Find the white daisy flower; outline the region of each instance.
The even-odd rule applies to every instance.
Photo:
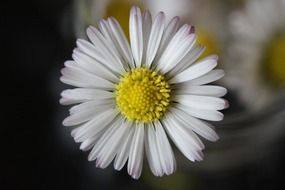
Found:
[[[226,89],[222,87],[213,85],[205,85],[223,77],[224,72],[218,69],[214,69],[217,65],[217,55],[212,55],[200,60],[196,61],[205,49],[200,45],[195,45],[196,35],[192,26],[186,24],[179,28],[179,17],[174,17],[169,23],[165,23],[165,16],[162,11],[152,20],[151,14],[147,11],[142,14],[139,8],[133,6],[130,13],[129,29],[130,33],[130,46],[118,22],[112,17],[100,21],[98,25],[99,29],[91,26],[87,29],[87,34],[91,42],[79,39],[72,56],[73,60],[65,62],[65,66],[62,70],[60,81],[78,88],[63,91],[60,103],[64,105],[79,104],[70,108],[70,116],[63,121],[64,126],[75,126],[71,133],[76,142],[81,142],[80,149],[85,151],[90,150],[89,161],[96,160],[96,167],[105,168],[114,160],[114,166],[115,170],[121,170],[127,161],[128,173],[135,179],[140,177],[142,169],[144,151],[148,160],[150,168],[154,175],[159,176],[168,175],[174,172],[176,168],[176,162],[167,135],[169,136],[180,151],[191,161],[202,161],[204,145],[197,135],[201,136],[210,141],[216,141],[218,137],[211,124],[202,120],[218,121],[223,119],[223,114],[218,111],[227,107],[227,101],[221,98],[226,94]]]
[[[252,111],[261,109],[272,103],[272,100],[283,92],[284,92],[285,82],[285,24],[284,20],[285,16],[285,0],[279,0],[271,1],[267,0],[250,0],[246,2],[244,9],[235,12],[232,16],[230,21],[232,32],[234,38],[231,42],[230,46],[227,64],[224,64],[228,74],[224,79],[225,84],[238,93],[238,96],[242,103],[244,103],[245,107]]]

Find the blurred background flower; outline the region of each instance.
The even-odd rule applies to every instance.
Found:
[[[284,0],[118,0],[49,0],[33,0],[17,3],[6,1],[1,11],[2,35],[1,44],[6,50],[3,54],[3,68],[5,79],[2,87],[6,92],[0,94],[4,101],[3,144],[5,144],[0,162],[5,164],[1,168],[0,185],[9,187],[9,189],[35,188],[40,189],[52,189],[56,186],[63,189],[111,189],[115,188],[132,189],[273,189],[284,189],[283,174],[285,167],[285,95],[284,91],[285,71],[285,5]],[[111,16],[117,17],[127,34],[129,10],[134,3],[153,12],[165,11],[169,17],[179,15],[183,21],[195,25],[199,43],[207,47],[205,54],[219,54],[220,66],[226,70],[226,76],[221,82],[230,89],[226,99],[230,100],[230,108],[224,112],[225,120],[221,123],[214,123],[221,139],[216,143],[208,143],[204,161],[197,163],[189,163],[181,156],[177,158],[179,171],[174,175],[156,179],[146,166],[139,181],[134,181],[125,174],[114,172],[110,166],[107,170],[96,169],[94,165],[86,160],[87,155],[79,151],[69,134],[69,130],[62,126],[61,121],[67,114],[58,102],[60,92],[65,88],[59,81],[60,70],[63,66],[64,60],[69,59],[77,37],[86,38],[85,33],[87,26],[96,24],[98,20]]]
[[[229,24],[232,38],[229,44],[227,65],[225,67],[227,70],[227,76],[224,82],[237,94],[238,98],[247,109],[255,111],[271,104],[279,95],[284,96],[285,78],[285,1],[281,0],[270,1],[266,0],[248,0],[242,9],[233,11],[229,17]]]

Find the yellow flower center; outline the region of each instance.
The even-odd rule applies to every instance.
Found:
[[[285,37],[284,35],[282,36],[278,36],[271,41],[266,49],[264,64],[264,69],[265,75],[268,80],[273,86],[278,87],[285,87]]]
[[[164,77],[160,74],[152,70],[147,68],[141,67],[142,68],[137,68],[130,71],[125,74],[122,77],[116,87],[115,95],[116,97],[116,105],[119,110],[128,120],[133,121],[146,123],[154,121],[160,119],[164,114],[170,102],[170,94],[171,90],[169,85],[166,81]]]

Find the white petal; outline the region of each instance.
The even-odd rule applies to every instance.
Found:
[[[121,53],[122,54],[124,58],[131,67],[134,67],[134,63],[130,47],[127,39],[120,25],[116,19],[112,17],[107,19],[110,25],[110,27],[114,36],[114,37],[118,44],[119,48],[118,48]]]
[[[150,36],[148,41],[146,53],[146,66],[149,67],[154,59],[155,56],[159,47],[162,36],[164,30],[165,24],[165,17],[164,13],[160,12],[156,17],[153,24],[150,32]]]
[[[72,134],[76,142],[81,142],[95,135],[109,125],[117,115],[118,114],[116,110],[111,109],[97,115],[91,120],[79,127],[80,130],[78,130]]]
[[[62,75],[60,79],[63,83],[64,83],[78,87],[92,88],[107,89],[112,89],[114,88],[114,84],[109,81],[87,72],[75,66],[73,65],[75,64],[67,64],[66,67],[61,70]]]
[[[224,99],[215,97],[207,96],[189,95],[175,95],[172,99],[180,104],[188,106],[194,108],[199,109],[216,110],[220,110],[224,109],[228,107],[228,102]]]
[[[110,124],[109,126],[103,134],[95,145],[92,149],[88,156],[88,160],[91,161],[92,161],[99,157],[98,156],[99,152],[103,149],[105,145],[109,140],[112,135],[118,130],[119,130],[119,126],[120,126],[122,122],[122,118],[119,116],[117,116]],[[99,165],[102,160],[99,160],[99,163],[97,160],[96,165],[98,168],[99,166]]]
[[[217,61],[218,60],[214,59],[205,58],[204,60],[200,61],[193,65],[188,68],[180,73],[176,75],[171,79],[170,79],[169,83],[173,84],[174,83],[179,83],[191,80],[199,77],[207,73],[217,66]]]
[[[163,176],[163,170],[161,166],[161,162],[159,156],[157,148],[158,148],[156,138],[155,132],[154,128],[152,124],[147,124],[146,126],[145,145],[146,154],[149,164],[150,168],[152,172],[155,176]]]
[[[172,38],[174,36],[178,29],[179,25],[179,21],[180,21],[179,17],[174,17],[169,23],[166,28],[163,34],[159,48],[157,53],[157,57],[154,59],[158,61],[162,54],[165,50]]]
[[[168,116],[168,120],[171,124],[172,123],[176,125],[172,126],[171,127],[172,130],[176,129],[178,131],[176,131],[181,137],[185,137],[187,143],[192,145],[191,147],[194,151],[198,150],[202,151],[205,147],[203,143],[198,136],[194,133],[192,129],[185,125],[185,123],[178,118],[175,114],[171,113]],[[171,109],[172,113],[174,110],[175,109]]]
[[[168,74],[169,76],[174,76],[183,71],[186,69],[198,59],[204,51],[205,50],[205,46],[197,45],[197,46],[190,50],[190,51],[174,68],[170,70]],[[171,78],[173,77],[169,77]]]
[[[110,108],[114,108],[115,107],[115,103],[113,99],[96,99],[98,100],[93,100],[85,102],[75,106],[71,107],[69,111],[70,115],[75,114],[79,112],[87,110],[91,108],[101,109],[105,109],[106,108],[102,108],[105,106]]]
[[[101,133],[98,133],[95,135],[89,138],[88,138],[81,143],[80,148],[81,150],[86,151],[90,150],[95,144],[99,138],[102,134],[104,132],[99,132]]]
[[[129,132],[129,128],[131,127],[129,122],[125,123],[122,117],[122,121],[120,125],[121,126],[117,126],[118,129],[110,135],[110,136],[107,140],[103,145],[98,154],[96,162],[97,167],[104,168],[108,166],[114,158],[117,152],[117,150],[120,146],[123,138],[126,138]]]
[[[137,124],[135,127],[135,131],[133,139],[131,144],[129,156],[128,165],[128,172],[134,179],[138,179],[140,177],[142,169],[143,161],[143,149],[144,141],[143,143],[144,135],[144,128],[143,124]]]
[[[223,87],[219,86],[210,85],[196,86],[189,85],[188,87],[178,88],[174,90],[173,91],[174,94],[189,94],[196,95],[209,96],[220,97],[224,96],[227,92],[227,89]]]
[[[179,64],[181,64],[181,70],[183,70],[187,68],[199,58],[205,50],[206,48],[207,47],[200,45],[198,45],[190,51]]]
[[[191,85],[201,85],[213,82],[218,80],[224,76],[224,71],[220,69],[216,69],[214,70],[213,70],[206,74],[198,78],[194,79],[190,81],[187,81],[186,86]],[[182,85],[183,87],[183,84]]]
[[[121,38],[121,40],[117,39],[117,37],[123,37],[120,35],[116,34],[115,35],[113,31],[117,32],[116,30],[117,28],[115,23],[115,30],[112,30],[111,25],[111,23],[113,28],[114,26],[115,21],[112,21],[112,18],[108,18],[109,21],[102,20],[99,22],[99,26],[104,36],[108,36],[107,38],[113,50],[116,55],[115,56],[120,59],[121,62],[120,62],[126,71],[130,69],[130,65],[131,67],[133,65],[133,61],[132,57],[128,57],[131,56],[131,53],[129,45],[127,48],[129,49],[122,50],[122,47],[120,43],[119,42],[126,40],[128,39]],[[126,41],[124,42],[128,44],[128,42]]]
[[[77,67],[78,66],[86,71],[96,75],[97,76],[103,78],[112,82],[116,82],[118,81],[118,77],[109,69],[94,59],[83,53],[79,51],[77,50],[79,49],[75,49],[72,56],[76,63],[77,63]]]
[[[91,101],[80,104],[71,108],[70,111],[70,116],[64,119],[63,124],[65,126],[72,126],[80,124],[90,120],[91,119],[102,112],[113,107],[112,102],[110,101],[98,100],[100,101]]]
[[[221,112],[214,110],[210,110],[198,109],[186,106],[180,104],[176,104],[178,105],[174,106],[180,109],[194,117],[206,120],[215,121],[219,121],[223,120],[224,116]]]
[[[129,133],[125,139],[122,139],[121,147],[119,148],[118,149],[116,157],[114,163],[114,168],[117,170],[121,170],[125,164],[128,158],[130,150],[130,148],[134,134],[135,128],[135,126],[131,126],[129,132]]]
[[[167,46],[166,50],[168,49],[169,51],[173,50],[174,46],[175,48],[179,42],[190,34],[191,34],[191,32],[193,28],[193,27],[187,24],[184,24],[175,34]],[[165,52],[166,54],[166,51]]]
[[[215,131],[211,128],[215,128],[209,124],[193,117],[180,110],[175,108],[171,108],[172,110],[172,112],[180,121],[185,123],[185,126],[188,126],[190,130],[191,129],[196,133],[208,140],[211,141],[217,141],[219,138]]]
[[[165,127],[168,134],[179,150],[190,160],[194,162],[196,160],[200,161],[203,159],[202,148],[204,146],[200,145],[201,147],[200,149],[198,145],[201,143],[190,133],[189,134],[189,129],[187,132],[183,127],[179,126],[182,124],[177,123],[177,121],[172,118],[170,114],[166,114],[163,120],[164,126]]]
[[[98,26],[101,32],[105,38],[108,42],[105,43],[107,44],[109,49],[110,49],[112,54],[113,54],[113,56],[120,59],[121,56],[118,51],[116,42],[114,39],[113,35],[112,35],[110,26],[108,22],[108,21],[102,19],[102,20],[99,21]]]
[[[77,41],[77,45],[80,50],[88,55],[103,65],[110,70],[118,77],[121,70],[117,67],[112,65],[112,63],[107,59],[105,57],[100,49],[98,50],[94,45],[87,41],[82,39],[78,39]]]
[[[148,46],[149,39],[150,33],[152,26],[152,19],[151,15],[149,11],[145,11],[143,14],[142,22],[143,36],[143,50],[142,65],[144,65],[146,61],[146,53]]]
[[[96,48],[100,49],[101,52],[105,59],[109,61],[109,64],[112,64],[112,67],[116,68],[116,72],[117,70],[120,74],[121,73],[124,71],[124,67],[120,59],[112,48],[109,48],[112,46],[104,37],[98,30],[97,28],[91,26],[87,28],[87,34],[89,38]]]
[[[68,105],[73,104],[80,103],[92,100],[98,100],[114,98],[114,96],[112,92],[98,89],[82,88],[77,88],[73,89],[69,89],[65,90],[61,93],[62,98],[60,99],[60,103],[64,105]]]
[[[176,163],[173,152],[163,128],[160,122],[155,122],[154,125],[155,125],[156,133],[155,132],[156,138],[157,148],[161,164],[163,171],[164,174],[169,175],[173,173],[175,171],[176,167]]]
[[[168,58],[167,60],[164,60],[164,62],[158,62],[158,66],[160,64],[164,64],[161,66],[161,70],[165,73],[166,73],[177,65],[191,49],[193,46],[196,40],[196,36],[195,34],[191,34],[186,37],[186,38],[181,40],[179,44],[178,42],[177,45],[174,49],[176,49],[172,52],[169,52]],[[174,52],[176,53],[173,53]]]
[[[131,8],[130,17],[129,27],[130,33],[130,39],[131,47],[134,59],[137,67],[138,67],[141,65],[143,52],[143,42],[142,23],[142,19],[141,12],[139,8],[134,6],[134,7]]]
[[[169,43],[167,47],[163,53],[161,57],[157,62],[157,68],[158,70],[162,70],[163,72],[167,71],[168,67],[170,67],[173,63],[174,62],[178,63],[185,55],[190,49],[191,47],[190,48],[191,43],[193,43],[195,39],[195,34],[190,34],[191,28],[191,26],[187,25],[183,25],[185,26],[182,26]],[[177,51],[179,48],[179,55],[177,55]]]

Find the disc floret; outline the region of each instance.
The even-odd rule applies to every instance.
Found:
[[[120,81],[116,87],[115,96],[116,94],[116,105],[119,110],[128,120],[133,121],[146,123],[154,121],[162,117],[167,109],[170,102],[170,94],[171,90],[169,85],[166,81],[163,75],[162,75],[157,72],[147,68],[141,67],[132,70],[126,73],[120,80]]]

